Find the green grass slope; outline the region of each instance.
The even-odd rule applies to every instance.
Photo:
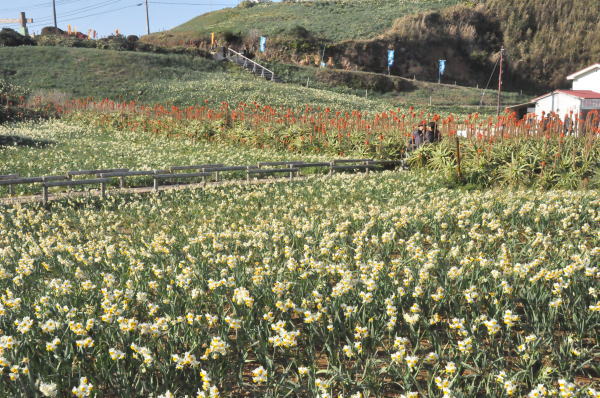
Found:
[[[269,83],[242,70],[234,65],[186,55],[169,55],[90,49],[55,47],[0,47],[0,76],[7,76],[11,82],[29,88],[33,94],[40,93],[49,96],[48,91],[63,93],[61,97],[81,97],[108,98],[116,100],[134,100],[145,103],[172,103],[178,105],[192,105],[208,100],[212,102],[228,101],[233,103],[255,101],[266,105],[295,107],[307,104],[340,109],[383,110],[393,105],[384,100],[358,98],[354,95],[315,88],[308,88],[293,84],[279,84]]]
[[[205,35],[211,32],[238,32],[244,35],[253,30],[265,35],[272,35],[299,25],[321,38],[333,41],[352,39],[366,39],[376,36],[392,26],[394,20],[405,15],[427,10],[434,10],[458,3],[460,0],[336,0],[334,1],[320,1],[289,3],[285,2],[262,4],[247,8],[238,7],[219,10],[199,16],[175,28],[171,32],[177,34],[188,34],[192,31],[196,36]]]
[[[159,81],[178,80],[187,80],[208,73],[222,73],[225,69],[222,64],[207,59],[182,55],[165,55],[78,48],[54,47],[0,47],[0,74],[8,75],[12,82],[25,86],[32,90],[59,90],[70,96],[81,97],[101,97],[134,99],[138,94],[133,90],[135,83],[145,81],[151,84]],[[158,98],[145,98],[149,100],[158,100]]]
[[[428,106],[430,99],[433,106],[447,111],[460,112],[474,111],[470,106],[478,104],[482,91],[474,88],[427,83],[369,73],[328,70],[274,63],[270,65],[288,84],[273,84],[253,76],[234,65],[186,55],[170,55],[77,48],[51,47],[0,47],[0,76],[8,76],[9,81],[27,88],[35,95],[63,98],[92,97],[97,99],[134,100],[144,103],[171,103],[181,106],[198,104],[206,100],[215,103],[226,101],[233,103],[255,101],[262,104],[274,106],[297,107],[306,105],[326,107],[337,109],[356,109],[370,111],[381,111],[397,106]],[[504,95],[503,103],[517,103],[523,98],[510,92]],[[400,84],[401,89],[394,89],[394,85]]]

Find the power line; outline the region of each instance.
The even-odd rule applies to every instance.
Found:
[[[483,104],[483,99],[487,89],[488,89],[489,85],[499,63],[500,59],[497,59],[497,60],[491,73],[487,83],[483,91],[482,90],[482,95],[479,106],[481,107]]]
[[[71,10],[61,14],[61,16],[66,16],[75,15],[80,12],[84,12],[88,11],[92,9],[98,8],[101,6],[108,5],[112,2],[121,1],[119,0],[109,0],[104,2],[100,4],[102,5],[94,4],[77,9]],[[47,16],[43,17],[35,18],[35,25],[39,25],[41,23],[52,21],[54,18],[54,14],[51,16]]]
[[[95,16],[103,15],[126,9],[143,5],[143,3],[139,3],[137,4],[131,5],[118,8],[110,10],[107,10],[103,12],[96,13],[80,16],[78,16],[74,18],[70,18],[68,21],[60,20],[60,22],[70,22],[70,21],[83,19]],[[30,25],[33,26],[38,27],[44,25],[42,22],[41,24]]]
[[[100,8],[117,3],[121,2],[123,0],[108,0],[97,4],[84,7],[80,9],[67,11],[61,15],[66,16],[70,16],[89,11],[95,9]]]
[[[148,2],[151,4],[176,5],[183,5],[190,6],[188,5],[201,6],[230,6],[233,4],[229,3],[228,4],[216,3],[197,3],[177,2],[173,2],[153,1]]]
[[[25,8],[28,10],[34,9],[47,8],[49,5],[49,1],[51,0],[47,0],[47,1],[30,5],[21,5],[17,7],[13,7],[0,9],[0,12],[19,10],[21,10]],[[73,3],[81,1],[82,0],[57,0],[57,4],[61,5]]]
[[[91,11],[92,10],[100,8],[117,3],[123,0],[108,0],[97,4],[93,4],[82,8],[68,11],[60,14],[61,17],[69,17],[76,16],[79,14]],[[54,18],[49,16],[47,17],[36,18],[36,23],[40,23],[52,21]]]
[[[19,10],[26,8],[29,10],[34,9],[47,7],[48,6],[48,2],[44,2],[46,3],[39,3],[28,6],[22,6],[16,7],[4,8],[0,9],[0,12],[5,12]]]
[[[80,15],[95,10],[122,2],[124,0],[104,0],[100,2],[91,4],[78,8],[63,12],[58,15],[58,22],[55,14],[34,19],[35,23],[30,24],[29,26],[38,28],[43,26],[47,26],[53,22],[62,24],[91,17],[104,15],[130,8],[142,6],[145,2],[147,8],[149,4],[177,6],[231,6],[232,3],[214,3],[213,1],[205,2],[160,1],[140,0],[135,4],[132,4],[122,7],[84,15]],[[51,0],[47,0],[42,3],[37,3],[30,6],[26,6],[27,9],[34,8],[45,8],[52,7]],[[62,6],[68,4],[72,6],[76,3],[81,3],[87,0],[54,0],[56,4]],[[149,32],[148,10],[147,13],[147,28]]]

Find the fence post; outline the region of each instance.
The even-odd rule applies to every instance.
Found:
[[[47,205],[48,201],[48,188],[44,183],[43,188],[43,194],[42,192],[43,200],[43,204],[46,205]]]
[[[248,165],[246,172],[247,170],[247,173],[246,180],[249,185],[250,182],[250,175],[249,170],[250,172],[250,168]]]
[[[124,188],[125,184],[125,181],[124,176],[122,176],[118,179],[120,180],[120,184],[119,184],[121,189]]]
[[[330,163],[329,176],[332,176],[333,175],[333,171],[334,161],[331,161]]]
[[[100,186],[101,194],[101,198],[104,199],[105,199],[106,195],[106,183],[102,182],[101,182]]]
[[[153,189],[156,193],[159,189],[159,185],[158,178],[154,174],[153,179]],[[157,174],[157,171],[154,173]]]

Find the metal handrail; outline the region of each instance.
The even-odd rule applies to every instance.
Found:
[[[275,73],[272,71],[266,68],[260,64],[252,60],[238,52],[230,48],[227,48],[228,54],[231,53],[236,56],[242,58],[245,62],[249,62],[254,65],[253,66],[254,68],[258,67],[262,69],[263,70],[262,75],[264,75],[264,71],[271,73],[271,80],[273,81],[275,77]]]

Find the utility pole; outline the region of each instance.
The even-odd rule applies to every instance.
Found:
[[[0,23],[4,23],[17,24],[21,25],[20,32],[22,35],[27,36],[28,34],[27,23],[33,23],[33,19],[27,18],[26,17],[25,12],[21,12],[19,18],[15,19],[0,19]]]
[[[53,11],[54,23],[54,27],[57,28],[57,24],[56,9],[56,0],[53,0]]]
[[[149,17],[148,0],[145,0],[146,16],[147,28],[147,32],[148,36],[150,34]]]
[[[497,105],[497,115],[498,117],[500,113],[501,99],[502,82],[503,68],[503,61],[504,47],[501,47],[500,56],[500,62],[499,77],[498,84]]]

